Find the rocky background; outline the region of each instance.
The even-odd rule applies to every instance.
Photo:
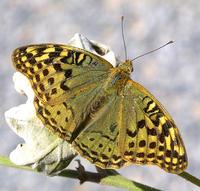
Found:
[[[58,1],[50,0],[38,0],[32,1],[24,0],[0,0],[0,7],[0,113],[0,155],[8,155],[11,150],[15,148],[16,144],[23,142],[8,127],[4,118],[4,112],[14,106],[25,102],[26,98],[18,94],[14,89],[12,78],[14,71],[10,57],[12,52],[16,47],[28,44],[49,42],[56,43],[65,43],[77,32],[83,34],[89,38],[101,42],[110,46],[123,61],[124,57],[124,50],[122,42],[120,23],[121,14],[125,16],[125,33],[129,58],[133,58],[138,55],[164,44],[170,40],[175,40],[174,44],[168,46],[157,52],[139,59],[135,61],[133,79],[143,85],[155,95],[172,115],[179,128],[187,150],[189,161],[189,166],[187,171],[200,178],[200,138],[200,89],[199,85],[200,81],[200,27],[199,23],[200,13],[200,2],[195,0],[189,0],[185,1],[177,0],[172,1],[148,0],[137,1],[131,0],[104,0],[100,1],[84,0],[62,0]],[[74,190],[78,191],[95,190],[120,190],[117,189],[90,183],[86,183],[80,186],[77,180],[66,179],[57,177],[52,178],[34,173],[4,167],[0,167],[0,190],[5,191],[12,190],[21,191],[25,190],[30,191],[40,190],[45,191],[53,191]],[[198,190],[198,188],[178,176],[166,173],[157,167],[149,166],[136,166],[132,166],[121,169],[120,173],[129,178],[163,190],[180,190],[184,191],[193,190]],[[81,159],[87,170],[93,169],[92,165]],[[74,168],[77,164],[73,161],[70,168]]]

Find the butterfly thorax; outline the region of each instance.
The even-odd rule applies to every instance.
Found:
[[[124,88],[125,87],[128,80],[130,80],[130,77],[131,69],[124,64],[128,64],[125,62],[124,63],[120,65],[117,67],[111,69],[107,80],[104,86],[104,90],[109,94],[113,94],[114,91],[117,95],[121,95],[122,97]]]
[[[110,91],[108,92],[116,91],[118,95],[122,95],[123,94],[123,90],[127,82],[130,78],[130,75],[133,70],[132,62],[131,60],[127,60],[123,62],[122,62],[116,67],[111,69],[111,74],[110,72],[109,79],[107,81],[106,85],[104,86],[106,90]]]
[[[131,60],[125,60],[125,61],[120,63],[118,66],[119,69],[124,72],[130,76],[130,75],[133,71],[133,64]]]

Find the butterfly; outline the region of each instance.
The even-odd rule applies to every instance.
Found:
[[[187,166],[187,157],[185,147],[179,131],[172,118],[157,99],[147,90],[142,86],[131,79],[130,75],[133,70],[133,65],[131,60],[127,60],[120,62],[118,66],[114,67],[106,60],[99,56],[85,50],[68,45],[54,44],[40,44],[21,47],[13,52],[12,58],[15,68],[29,79],[35,95],[34,104],[36,111],[38,117],[46,127],[71,144],[80,155],[101,168],[112,169],[117,169],[132,164],[139,164],[156,165],[168,172],[173,173],[181,173]]]

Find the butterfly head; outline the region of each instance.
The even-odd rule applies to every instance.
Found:
[[[133,64],[132,60],[125,60],[125,61],[120,63],[118,67],[119,69],[129,75],[133,72]]]

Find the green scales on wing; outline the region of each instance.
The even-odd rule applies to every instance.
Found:
[[[142,86],[131,80],[130,75],[132,68],[132,62],[129,60],[123,62],[117,67],[113,67],[109,62],[102,58],[85,50],[66,45],[50,44],[42,44],[26,46],[16,49],[13,54],[13,62],[17,70],[28,77],[35,93],[34,105],[38,116],[45,126],[73,145],[77,152],[89,161],[102,168],[111,168],[116,169],[131,164],[154,164],[159,166],[168,172],[175,173],[181,173],[187,166],[187,158],[185,148],[179,132],[174,122],[170,116],[160,103]]]

